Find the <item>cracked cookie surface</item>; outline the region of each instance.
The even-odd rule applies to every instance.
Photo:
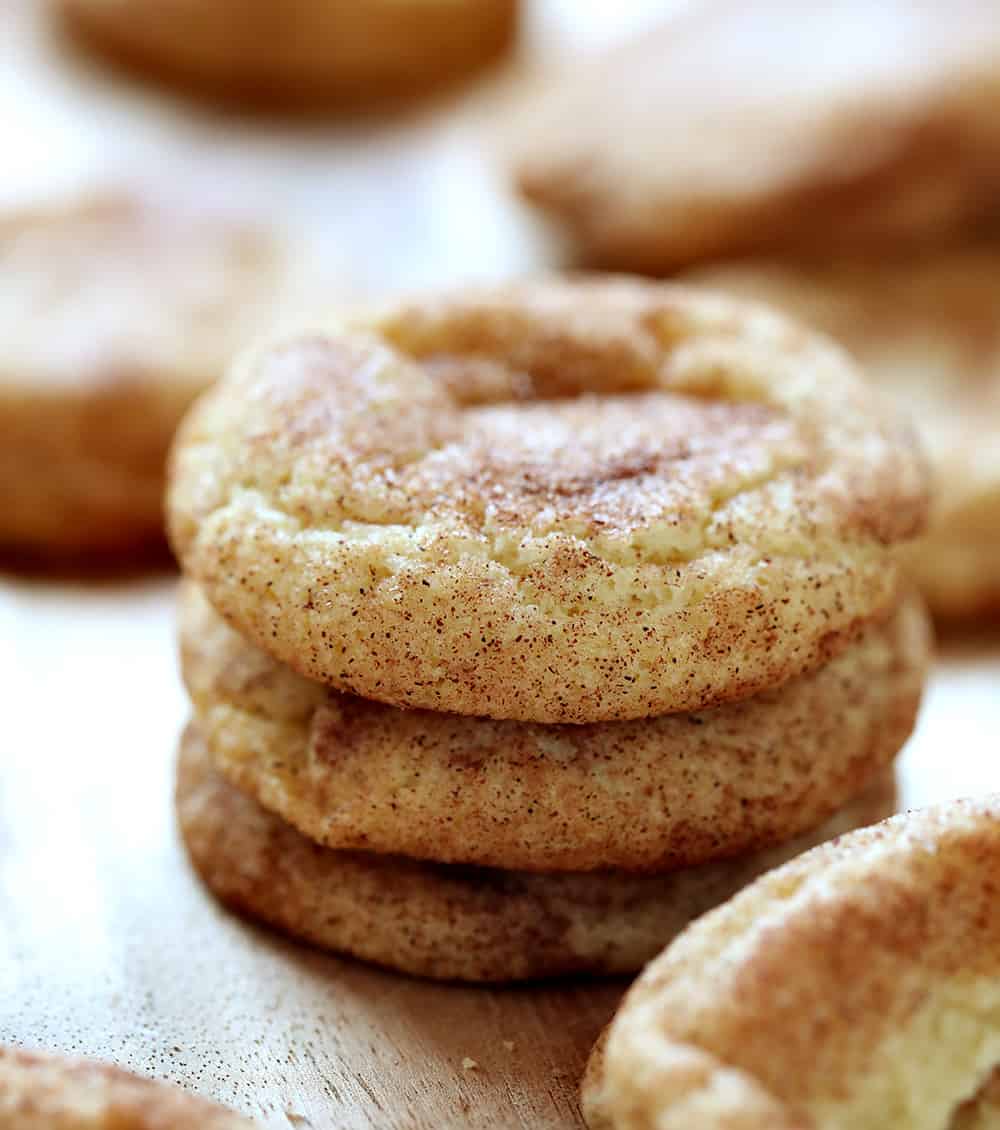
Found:
[[[390,704],[538,722],[582,722],[646,717],[744,698],[817,666],[845,648],[865,622],[889,610],[897,577],[886,549],[921,529],[926,507],[924,467],[911,435],[834,346],[763,309],[688,289],[620,279],[543,282],[399,305],[280,338],[245,356],[188,418],[174,450],[169,507],[172,541],[186,571],[237,629],[307,677]]]

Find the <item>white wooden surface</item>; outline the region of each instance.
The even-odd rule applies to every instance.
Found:
[[[112,581],[31,580],[0,577],[0,1040],[108,1058],[216,1097],[276,1127],[577,1127],[576,1083],[590,1045],[622,991],[618,983],[494,991],[428,985],[313,953],[237,921],[216,908],[192,878],[176,839],[171,804],[173,748],[187,711],[175,671],[171,576]],[[418,112],[405,122],[285,127],[226,120],[108,80],[100,71],[57,53],[28,0],[0,1],[0,199],[11,199],[104,179],[118,171],[234,197],[301,225],[343,267],[346,284],[361,290],[518,273],[543,262],[552,249],[507,194],[487,161],[489,132],[537,54],[468,91],[465,100]],[[1000,787],[1000,639],[1000,634],[949,643],[931,685],[919,730],[900,763],[900,803],[905,806]],[[541,5],[535,23],[537,43],[590,47],[613,32],[610,6],[595,3]]]

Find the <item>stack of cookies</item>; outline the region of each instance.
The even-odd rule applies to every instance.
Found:
[[[168,506],[171,539],[185,572],[180,613],[183,671],[195,716],[182,741],[177,798],[181,828],[194,865],[221,901],[311,942],[411,972],[443,978],[498,980],[637,969],[690,919],[802,846],[879,815],[877,789],[912,727],[929,656],[925,613],[900,584],[894,548],[920,531],[927,511],[924,467],[910,435],[835,346],[760,307],[677,286],[599,279],[523,284],[356,313],[271,340],[245,356],[187,417],[174,448]]]

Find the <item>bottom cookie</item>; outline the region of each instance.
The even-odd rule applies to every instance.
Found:
[[[0,1047],[0,1126],[5,1130],[186,1130],[253,1130],[255,1124],[224,1108],[175,1088],[103,1063],[68,1059],[47,1053]]]
[[[612,873],[540,874],[413,861],[395,856],[336,851],[316,845],[232,786],[213,768],[208,751],[195,725],[190,725],[181,739],[176,796],[179,826],[192,863],[209,889],[224,905],[315,945],[408,973],[439,979],[484,982],[518,981],[578,973],[619,974],[637,971],[692,919],[730,896],[753,878],[820,841],[879,819],[893,810],[894,792],[891,775],[816,831],[764,852],[653,877]]]

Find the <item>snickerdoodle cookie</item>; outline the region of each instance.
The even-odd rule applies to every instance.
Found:
[[[980,243],[900,256],[813,263],[759,263],[708,268],[692,276],[697,282],[768,302],[836,338],[852,352],[868,376],[887,389],[912,416],[924,440],[936,477],[929,533],[906,550],[906,561],[936,614],[950,619],[1000,613],[1000,295],[1000,242],[995,238]]]
[[[65,1059],[52,1054],[0,1047],[0,1130],[253,1130],[253,1123],[228,1110],[160,1082],[142,1078],[111,1065],[89,1061]]]
[[[925,471],[910,434],[834,345],[763,309],[691,289],[619,279],[527,283],[362,312],[272,341],[245,356],[187,418],[173,453],[169,513],[172,541],[185,569],[229,623],[303,675],[382,702],[503,719],[573,723],[648,717],[745,698],[821,665],[846,647],[867,621],[889,613],[898,579],[887,549],[921,530],[926,510]]]
[[[166,79],[179,87],[230,101],[305,106],[315,103],[366,103],[418,93],[473,71],[501,53],[515,37],[519,0],[152,0],[56,0],[68,30],[93,48],[138,72]]]
[[[210,890],[227,905],[315,945],[426,977],[474,981],[524,980],[572,973],[620,973],[636,971],[692,918],[730,895],[759,873],[831,835],[877,818],[892,810],[893,785],[885,778],[820,829],[766,852],[655,877],[614,874],[536,874],[418,862],[399,857],[335,851],[314,844],[225,781],[212,767],[210,755],[195,726],[190,726],[182,739],[177,783],[177,807],[181,831],[192,862]]]
[[[1000,189],[1000,10],[994,0],[963,0],[947,5],[897,0],[804,4],[767,0],[750,5],[730,0],[703,0],[652,32],[590,64],[579,64],[532,101],[519,138],[518,180],[525,195],[562,221],[592,265],[657,273],[720,256],[811,251],[822,253],[860,247],[898,245],[965,228],[996,212]]]
[[[725,905],[696,922],[649,966],[624,1000],[584,1092],[585,1105],[596,1104],[595,1124],[625,1130],[694,1126],[777,1130],[880,1129],[939,1130],[962,1103],[976,1093],[1000,1060],[1000,911],[995,880],[1000,869],[1000,797],[988,797],[906,814],[816,849],[758,880]]]
[[[0,484],[4,501],[0,516],[0,547],[40,556],[123,552],[163,540],[162,498],[167,450],[175,428],[191,401],[223,371],[232,353],[265,324],[284,274],[284,254],[279,239],[248,223],[206,217],[124,193],[7,214],[0,218]]]
[[[337,692],[299,676],[244,640],[224,623],[190,581],[180,595],[180,634],[183,672],[199,729],[216,765],[228,779],[310,838],[325,846],[530,871],[671,870],[763,848],[818,825],[868,785],[894,757],[912,729],[929,657],[926,617],[918,602],[907,598],[887,622],[872,624],[857,641],[826,666],[745,702],[641,721],[551,726],[400,709]]]

